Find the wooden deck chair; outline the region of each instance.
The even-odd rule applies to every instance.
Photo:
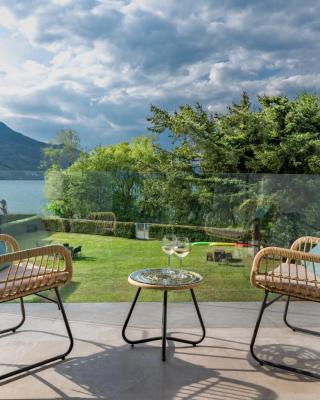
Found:
[[[19,246],[14,238],[5,234],[0,234],[0,304],[15,299],[20,299],[20,304],[22,316],[21,321],[15,326],[0,331],[0,335],[10,332],[15,332],[18,328],[22,326],[25,320],[25,311],[23,297],[31,295],[36,295],[46,299],[57,304],[62,315],[69,339],[69,345],[67,349],[64,353],[39,361],[35,363],[4,374],[0,375],[0,380],[5,379],[51,362],[61,359],[63,360],[71,351],[73,347],[73,339],[71,331],[60,295],[59,288],[71,280],[72,274],[72,264],[70,252],[60,245],[52,245],[20,251]],[[55,290],[56,300],[49,298],[42,293],[48,289]]]
[[[283,296],[287,296],[283,317],[284,323],[294,331],[320,336],[320,333],[303,328],[294,326],[288,322],[288,310],[291,297],[311,301],[320,302],[320,238],[314,237],[306,236],[298,239],[293,243],[290,249],[271,247],[265,248],[259,251],[254,259],[251,274],[251,282],[254,287],[264,290],[264,296],[253,334],[250,346],[250,350],[254,359],[262,365],[269,365],[289,371],[313,377],[320,378],[320,375],[309,371],[296,368],[292,366],[272,362],[269,360],[259,358],[254,351],[254,346],[264,311],[268,307]],[[279,295],[272,300],[268,301],[268,297],[270,293],[275,293]]]

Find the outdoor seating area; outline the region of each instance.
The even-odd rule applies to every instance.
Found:
[[[239,1],[57,0],[3,1],[0,8],[1,63],[0,140],[0,400],[318,400],[320,380],[320,200],[320,144],[319,1]]]
[[[161,361],[161,342],[151,342],[138,345],[133,348],[122,339],[121,330],[131,304],[125,303],[75,304],[69,303],[65,306],[75,341],[74,348],[65,361],[53,363],[48,367],[39,369],[1,385],[0,398],[13,400],[30,398],[40,400],[67,399],[117,399],[121,400],[144,399],[245,400],[305,399],[305,392],[309,393],[308,399],[317,400],[319,381],[299,375],[291,374],[268,366],[262,367],[252,359],[248,351],[253,328],[260,306],[258,302],[212,302],[199,304],[206,329],[206,339],[196,347],[176,342],[168,342],[166,363]],[[1,373],[10,370],[13,366],[28,362],[36,362],[37,355],[66,350],[66,341],[63,324],[59,317],[59,311],[54,304],[27,304],[26,308],[27,320],[22,328],[12,335],[3,335],[0,340],[1,360]],[[320,354],[319,338],[291,332],[282,322],[284,302],[277,302],[266,311],[266,319],[262,322],[261,333],[257,341],[257,353],[263,355],[276,362],[285,358],[295,365],[317,372]],[[129,325],[131,337],[138,340],[150,336],[157,336],[161,331],[162,304],[153,302],[138,303]],[[183,332],[183,337],[192,339],[200,338],[201,332],[194,308],[191,303],[170,303],[168,309],[168,333]],[[292,323],[311,329],[319,328],[319,308],[316,303],[296,302],[293,306]],[[18,304],[2,304],[0,314],[2,320],[13,326],[20,318]],[[28,341],[32,348],[25,347]]]
[[[24,298],[31,295],[36,295],[40,297],[56,304],[61,312],[69,340],[69,347],[63,352],[48,358],[44,354],[37,354],[38,359],[33,363],[21,367],[17,366],[13,371],[6,372],[0,375],[0,381],[55,361],[64,359],[71,351],[73,347],[73,339],[71,331],[59,291],[60,287],[71,281],[72,275],[72,265],[70,252],[62,246],[56,245],[47,246],[21,251],[18,243],[13,237],[4,234],[0,234],[0,241],[3,251],[0,255],[0,303],[18,299],[20,300],[21,315],[21,320],[18,324],[0,331],[0,335],[12,333],[15,333],[17,329],[22,327],[26,318],[24,303]],[[53,299],[44,294],[53,289],[57,299]],[[24,344],[29,347],[31,343]]]
[[[160,400],[164,394],[179,398],[267,399],[288,398],[298,389],[302,393],[304,385],[316,385],[320,377],[319,310],[316,303],[319,299],[317,269],[320,259],[317,248],[320,237],[301,237],[293,243],[290,250],[273,247],[262,249],[254,259],[251,274],[252,285],[265,292],[260,312],[258,303],[237,302],[233,303],[197,302],[195,293],[202,283],[204,277],[194,272],[169,268],[133,270],[127,282],[137,290],[132,303],[96,304],[68,304],[66,312],[58,289],[71,281],[73,268],[69,245],[52,245],[20,251],[18,242],[9,235],[1,234],[0,277],[0,303],[6,303],[11,300],[20,299],[20,317],[17,304],[5,304],[1,309],[1,319],[10,327],[1,331],[0,346],[8,350],[1,365],[0,378],[6,400],[22,398],[26,386],[35,379],[41,381],[34,398],[48,399],[55,398],[121,398],[149,398],[152,388],[148,382],[149,373],[159,374],[161,383],[158,387]],[[159,303],[137,303],[142,290],[157,292],[164,296],[162,310]],[[190,291],[194,312],[190,301],[182,303],[170,303],[170,296],[173,291]],[[47,303],[24,304],[24,298],[35,294]],[[167,253],[175,235],[168,235],[162,242]],[[262,323],[262,314],[272,304],[270,317]],[[57,311],[61,312],[66,331],[62,332],[62,323],[58,322]],[[290,301],[292,305],[292,322],[288,323],[287,316]],[[179,249],[185,251],[187,243],[178,242]],[[56,300],[46,293],[54,290]],[[155,349],[162,347],[162,359]],[[269,293],[278,294],[267,302]],[[147,387],[142,391],[137,379]],[[48,302],[58,305],[56,311]],[[291,381],[289,390],[284,384]],[[177,380],[168,377],[177,374]],[[256,342],[261,324],[261,334]],[[126,333],[130,329],[130,339]],[[280,301],[284,295],[286,301]],[[115,373],[121,367],[121,373]]]
[[[320,336],[320,332],[291,325],[288,321],[287,316],[290,302],[292,298],[296,298],[309,301],[320,302],[320,279],[318,270],[320,261],[320,257],[318,245],[320,242],[320,238],[307,236],[298,239],[292,244],[291,249],[285,249],[274,247],[265,248],[258,253],[254,260],[251,276],[252,284],[258,288],[264,290],[264,297],[256,324],[254,333],[250,347],[251,353],[254,359],[261,365],[266,365],[309,376],[319,378],[319,375],[307,369],[300,369],[296,366],[283,363],[276,363],[269,359],[262,359],[255,353],[254,348],[255,341],[265,309],[286,295],[286,305],[284,309],[283,316],[284,323],[294,332],[299,332],[316,336]],[[279,295],[268,302],[269,293],[275,293]]]

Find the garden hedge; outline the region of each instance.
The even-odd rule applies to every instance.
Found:
[[[80,219],[70,219],[70,232],[75,233],[93,234],[102,235],[113,235],[113,230],[114,229],[110,228],[110,223],[107,221],[92,220]]]
[[[36,216],[33,214],[7,214],[3,215],[0,215],[0,224],[10,223],[11,222],[24,219]]]
[[[115,233],[114,235],[118,237],[130,238],[134,238],[136,237],[135,232],[135,223],[131,222],[121,222],[117,221],[116,226]]]
[[[116,219],[116,217],[114,213],[112,212],[91,212],[89,215],[88,219],[93,220],[111,221],[115,221]]]
[[[49,218],[42,218],[42,220],[44,224],[44,226],[47,231],[64,232],[70,232],[70,220],[65,218],[47,217]]]
[[[47,218],[42,218],[45,228],[48,231],[64,232],[81,233],[87,234],[110,235],[114,233],[110,229],[110,224],[107,222],[82,219],[68,219],[52,217]]]
[[[114,233],[110,229],[109,221],[77,219],[52,218],[43,218],[44,226],[49,231],[67,232],[91,234],[106,235],[112,235],[132,239],[136,237],[135,232],[135,222],[117,222]],[[160,224],[153,224],[149,223],[149,239],[161,239],[167,233],[173,233],[179,236],[183,236],[187,237],[192,241],[222,241],[236,241],[241,235],[241,231],[234,229],[222,228],[210,228],[210,235],[205,227],[199,226]]]
[[[159,224],[149,224],[149,237],[155,239],[160,239],[167,233],[173,233],[178,236],[188,237],[192,241],[221,241],[222,238],[223,241],[230,242],[237,240],[241,237],[242,232],[238,230],[225,228],[224,227],[223,232],[218,228],[210,228],[210,231],[208,235],[208,229],[202,226],[179,225]]]
[[[8,234],[14,236],[30,232],[34,232],[37,231],[42,230],[45,228],[43,222],[41,218],[35,215],[20,219],[16,220],[12,220],[11,222],[4,223],[0,225],[0,233],[3,233]]]

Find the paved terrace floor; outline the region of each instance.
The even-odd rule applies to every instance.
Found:
[[[248,352],[250,338],[259,307],[258,303],[199,303],[207,329],[207,336],[203,343],[196,348],[170,341],[165,364],[161,359],[160,342],[138,345],[133,349],[122,340],[121,328],[129,307],[129,303],[89,304],[67,304],[66,309],[75,338],[75,349],[65,361],[52,364],[50,368],[43,368],[7,382],[0,385],[0,399],[108,399],[121,400],[200,399],[228,400],[269,399],[319,399],[320,381],[306,378],[259,366],[251,358]],[[18,333],[1,336],[0,347],[0,373],[8,371],[16,365],[32,362],[63,350],[67,344],[59,313],[54,304],[30,304],[26,306],[27,321]],[[284,302],[274,304],[266,312],[257,346],[258,351],[275,360],[284,359],[294,365],[320,372],[320,338],[291,332],[281,321]],[[132,320],[131,337],[139,338],[160,333],[161,303],[139,303]],[[192,305],[187,303],[169,303],[168,316],[168,332],[182,332],[186,337],[199,334],[195,312]],[[298,303],[292,304],[292,322],[307,327],[320,329],[320,308],[316,303]],[[19,304],[1,304],[0,309],[1,329],[17,321],[19,313]]]

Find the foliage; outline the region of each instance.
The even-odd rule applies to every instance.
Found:
[[[312,183],[306,183],[301,177],[301,185],[296,190],[309,192],[311,201],[305,196],[297,196],[289,185],[274,184],[268,174],[311,174],[320,172],[320,97],[314,94],[303,93],[291,100],[284,96],[262,96],[258,98],[259,107],[252,107],[248,94],[244,93],[239,103],[231,105],[225,114],[210,114],[199,103],[194,106],[184,105],[172,113],[155,106],[151,106],[151,115],[148,119],[152,136],[141,136],[130,142],[105,147],[99,146],[89,153],[84,154],[66,170],[52,167],[46,175],[47,195],[50,201],[50,209],[53,214],[70,218],[87,218],[91,212],[114,212],[118,221],[161,223],[165,224],[227,228],[236,227],[247,233],[253,223],[260,225],[266,243],[290,242],[293,235],[306,231],[316,231],[312,228],[319,217],[318,199],[312,195]],[[159,144],[161,134],[169,134],[172,146],[164,147]],[[276,236],[277,221],[283,221],[286,228]],[[304,209],[298,212],[287,212],[290,207]],[[301,226],[307,221],[309,228]],[[288,199],[286,205],[282,199]]]
[[[117,222],[116,226],[115,235],[115,236],[125,238],[131,239],[135,238],[135,223],[131,222]]]
[[[23,219],[28,218],[34,216],[34,214],[9,214],[5,215],[0,215],[0,225],[6,223]]]
[[[47,168],[54,166],[60,168],[66,168],[73,164],[79,157],[81,152],[80,139],[78,133],[71,129],[64,129],[57,132],[55,137],[50,146],[44,148],[43,153],[44,159],[43,166]]]
[[[115,214],[112,212],[93,212],[89,214],[89,219],[97,220],[108,221],[115,221]]]
[[[105,221],[98,221],[82,219],[70,219],[70,232],[77,233],[91,234],[104,235],[113,235],[113,229],[111,228],[109,223]]]
[[[159,134],[169,130],[174,146],[167,156],[173,162],[175,167],[193,174],[199,171],[203,173],[211,172],[246,173],[319,173],[320,157],[320,97],[314,94],[302,93],[291,101],[285,96],[264,96],[257,98],[261,107],[257,110],[252,108],[248,95],[244,93],[240,102],[229,107],[227,113],[212,115],[208,113],[198,104],[194,107],[184,106],[171,114],[155,106],[151,107],[152,116],[149,118],[150,130]],[[193,168],[196,163],[197,169]]]
[[[42,221],[40,217],[35,215],[33,215],[24,218],[12,220],[12,221],[4,223],[0,225],[0,233],[5,233],[15,237],[20,234],[24,234],[28,232],[31,232],[39,230],[43,230],[43,225]]]
[[[150,238],[157,239],[161,240],[165,234],[172,233],[178,236],[184,237],[188,237],[190,241],[212,241],[222,239],[215,236],[208,235],[204,227],[200,226],[186,226],[180,225],[158,224],[150,224],[149,229],[149,234]]]
[[[112,235],[132,239],[136,237],[134,222],[117,222],[115,231],[111,230],[108,221],[77,219],[72,219],[54,218],[42,218],[44,226],[47,231],[79,233],[101,235]],[[148,224],[149,236],[152,239],[162,239],[163,236],[168,233],[173,233],[178,236],[188,237],[192,241],[218,241],[222,239],[225,241],[230,242],[237,240],[243,233],[234,229],[213,229],[212,231],[208,231],[205,227],[199,226],[190,226],[166,224],[152,224]]]
[[[70,219],[52,217],[48,218],[49,217],[46,218],[42,217],[42,221],[44,225],[45,230],[51,232],[70,232]]]

